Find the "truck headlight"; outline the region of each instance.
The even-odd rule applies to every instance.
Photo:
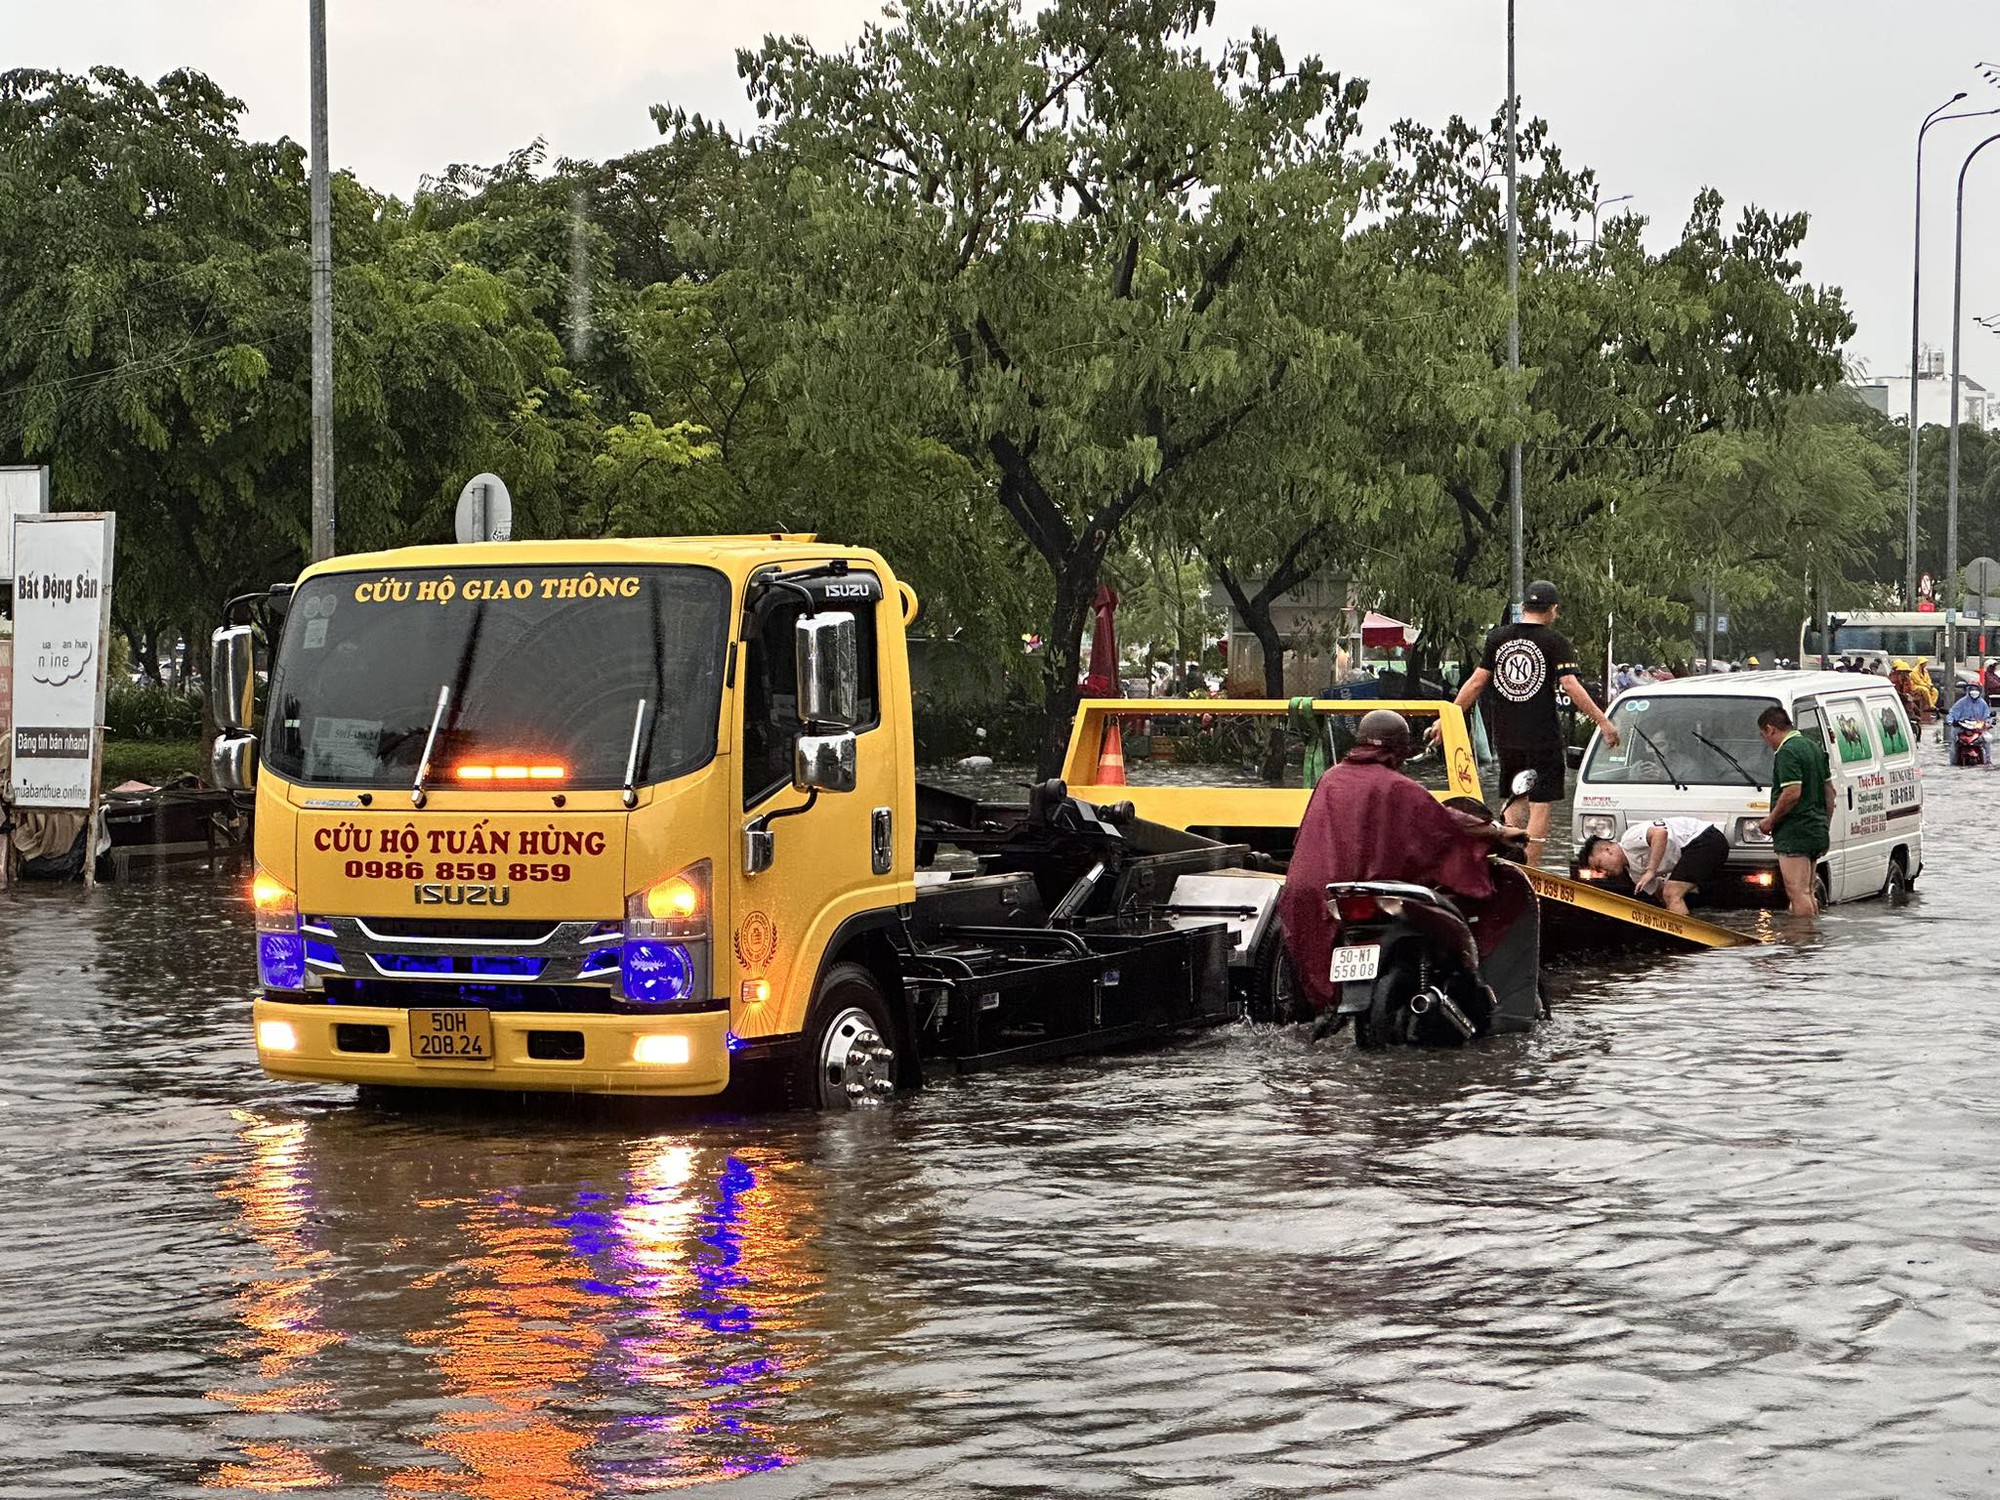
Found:
[[[634,1004],[670,1004],[708,997],[710,990],[711,863],[704,859],[627,897],[616,993],[623,999]]]
[[[306,980],[303,942],[299,933],[296,893],[259,867],[253,874],[252,890],[257,938],[257,956],[260,984],[268,990],[303,990]]]
[[[1759,826],[1761,819],[1753,817],[1738,818],[1735,827],[1735,840],[1738,844],[1768,846],[1773,842],[1772,836],[1762,831]]]
[[[1578,820],[1581,837],[1615,838],[1617,832],[1617,818],[1614,814],[1593,813],[1584,815]]]

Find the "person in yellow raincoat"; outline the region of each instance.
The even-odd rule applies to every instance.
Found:
[[[1909,681],[1911,689],[1922,701],[1927,710],[1935,711],[1938,698],[1938,691],[1928,674],[1928,658],[1919,658],[1910,668]]]

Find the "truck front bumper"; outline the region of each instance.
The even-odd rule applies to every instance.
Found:
[[[411,1054],[408,1010],[396,1008],[290,1002],[260,996],[252,1009],[260,1062],[268,1074],[287,1079],[439,1089],[474,1089],[649,1096],[703,1096],[722,1092],[730,1078],[729,1013],[723,1009],[651,1016],[492,1011],[493,1061],[417,1060]],[[686,1061],[638,1062],[633,1055],[640,1038],[684,1036]],[[575,1038],[581,1038],[580,1057],[531,1056],[534,1033],[546,1053],[551,1035],[563,1038],[559,1050],[576,1051]],[[680,1048],[655,1044],[655,1054],[677,1059]]]

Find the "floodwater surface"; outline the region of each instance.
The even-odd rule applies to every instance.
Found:
[[[1844,907],[1766,947],[1566,972],[1556,1018],[1538,1034],[1444,1055],[1364,1055],[1288,1032],[1233,1027],[1167,1050],[943,1081],[893,1108],[849,1117],[736,1118],[689,1110],[379,1113],[342,1091],[265,1080],[249,1046],[250,924],[239,873],[0,894],[0,1495],[78,1497],[273,1492],[529,1500],[636,1495],[712,1482],[737,1495],[1985,1496],[2000,1491],[2000,1103],[1989,1018],[2000,775],[1930,769],[1930,868],[1908,908]]]

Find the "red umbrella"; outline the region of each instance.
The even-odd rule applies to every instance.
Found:
[[[1113,616],[1120,597],[1109,585],[1102,585],[1098,590],[1092,606],[1096,616],[1091,645],[1090,670],[1079,686],[1084,697],[1115,698],[1122,696],[1113,623]]]
[[[1364,647],[1381,648],[1403,648],[1414,644],[1420,635],[1420,629],[1371,610],[1365,615],[1362,625],[1362,643]]]

